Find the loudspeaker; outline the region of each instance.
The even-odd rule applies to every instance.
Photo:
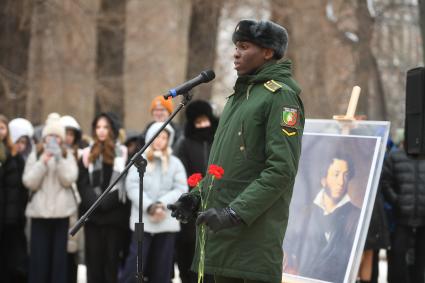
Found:
[[[419,67],[410,70],[407,72],[406,93],[405,140],[404,146],[407,153],[413,155],[425,155],[425,67]]]

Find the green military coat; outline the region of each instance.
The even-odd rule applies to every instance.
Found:
[[[225,172],[223,178],[215,181],[209,199],[208,208],[221,208],[229,206],[242,218],[244,224],[234,228],[222,230],[216,233],[208,232],[206,242],[205,273],[210,274],[270,282],[281,282],[283,254],[282,245],[288,220],[289,206],[301,151],[301,140],[304,123],[304,111],[302,102],[298,96],[300,89],[291,77],[291,61],[266,63],[255,75],[239,77],[236,82],[233,94],[229,96],[221,117],[211,150],[209,164],[215,164],[223,167]],[[198,246],[192,268],[197,271],[199,255]],[[204,180],[204,186],[208,185],[209,180]]]

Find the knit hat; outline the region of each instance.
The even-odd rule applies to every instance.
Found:
[[[60,137],[63,141],[65,138],[65,127],[61,124],[60,119],[60,115],[57,113],[50,113],[47,118],[45,124],[45,125],[42,131],[42,138],[46,137],[48,135],[56,135]]]
[[[96,125],[99,119],[103,117],[107,119],[111,127],[113,135],[114,135],[114,139],[117,139],[119,136],[119,132],[122,126],[121,122],[117,115],[115,113],[111,112],[103,112],[96,116],[92,123],[92,130],[93,136],[95,135]]]
[[[147,143],[148,142],[160,128],[164,123],[162,122],[154,122],[149,128],[146,133],[145,139]],[[171,147],[173,143],[175,132],[173,128],[168,124],[165,128],[164,130],[168,132],[169,134],[168,146]]]
[[[172,99],[166,99],[162,96],[157,96],[152,100],[150,108],[150,112],[152,112],[154,108],[158,105],[161,105],[166,108],[167,111],[171,114],[173,111],[173,106]]]
[[[288,34],[285,28],[273,22],[269,21],[241,20],[237,25],[233,34],[232,39],[233,43],[240,41],[246,41],[251,42],[261,47],[273,49],[274,51],[274,59],[281,59],[286,51],[288,43]]]
[[[62,125],[66,128],[71,128],[80,131],[81,129],[79,124],[74,117],[67,115],[63,115],[65,116],[60,117],[60,121]]]
[[[30,138],[32,138],[34,134],[34,129],[31,123],[27,120],[23,118],[16,118],[12,120],[11,120],[8,125],[10,133],[10,137],[11,137],[13,143],[16,143],[20,137],[24,136],[28,136]]]

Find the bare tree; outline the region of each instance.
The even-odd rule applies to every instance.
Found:
[[[348,104],[350,90],[355,83],[353,76],[355,63],[351,47],[347,46],[335,33],[334,23],[330,22],[326,13],[326,1],[324,1],[271,0],[271,19],[288,28],[289,38],[288,52],[284,55],[293,61],[293,72],[296,80],[300,83],[302,90],[301,96],[304,102],[307,118],[330,118],[334,114],[344,113]]]
[[[25,116],[25,102],[27,86],[27,72],[29,51],[31,14],[32,6],[32,1],[26,0],[4,0],[0,2],[0,102],[0,113],[3,113],[10,117],[19,116]]]
[[[391,121],[393,130],[399,127],[404,127],[405,99],[405,93],[406,71],[423,64],[423,49],[420,32],[419,23],[419,10],[417,1],[413,0],[374,0],[372,8],[375,12],[374,39],[372,44],[379,69],[380,76],[382,81],[382,86],[385,92],[386,118]]]
[[[125,56],[124,72],[125,94],[125,125],[127,129],[141,131],[152,118],[149,109],[152,99],[156,96],[165,94],[168,90],[183,82],[186,76],[188,49],[188,36],[191,5],[191,0],[127,0]],[[181,98],[177,98],[174,101],[175,105]]]
[[[295,76],[301,83],[303,90],[303,96],[309,117],[323,117],[328,118],[337,113],[343,113],[347,106],[350,91],[353,85],[361,85],[362,93],[358,106],[357,113],[366,115],[372,119],[382,119],[386,118],[385,100],[378,68],[372,49],[372,40],[374,29],[374,17],[369,13],[367,0],[356,1],[352,0],[302,1],[285,0],[285,1],[272,0],[272,18],[281,23],[289,29],[290,39],[288,57],[294,60],[295,66]],[[333,109],[327,106],[336,104],[337,108]]]
[[[343,40],[352,47],[355,60],[355,78],[357,82],[362,88],[362,94],[359,101],[358,108],[358,113],[367,115],[369,119],[376,120],[383,120],[387,119],[386,103],[380,73],[376,59],[372,49],[375,21],[374,16],[371,11],[367,0],[353,1],[350,6],[354,7],[354,14],[356,25],[354,32],[350,34],[350,31],[346,31],[339,29],[337,20],[334,27],[339,30],[339,33]]]
[[[223,0],[212,1],[192,0],[191,17],[188,44],[189,47],[187,69],[187,80],[199,74],[204,69],[213,69],[216,56],[216,52],[218,28],[221,11],[223,4]],[[193,90],[196,98],[200,98],[208,100],[211,98],[212,84],[204,84]]]
[[[29,51],[28,76],[28,87],[26,103],[27,117],[34,123],[43,123],[48,113],[53,112],[75,116],[84,130],[88,130],[93,115],[94,107],[96,32],[96,17],[98,9],[98,0],[75,0],[71,1],[53,0],[38,0],[34,2],[31,23],[31,39]]]
[[[95,105],[95,112],[112,111],[116,113],[122,119],[124,115],[124,103],[123,99],[124,95],[123,75],[125,36],[126,14],[126,0],[122,1],[110,0],[101,0],[100,12],[98,17],[97,38],[97,52],[96,69],[97,83]]]
[[[418,0],[419,10],[419,24],[421,32],[423,50],[425,50],[425,0]],[[425,63],[425,52],[423,52],[424,59],[423,60]]]

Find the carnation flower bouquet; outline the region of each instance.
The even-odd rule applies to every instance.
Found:
[[[202,186],[201,181],[203,178],[201,174],[199,173],[192,174],[188,179],[188,183],[191,188],[195,187],[199,190],[201,203],[200,204],[200,212],[207,210],[208,201],[215,179],[221,179],[224,173],[224,169],[216,164],[211,164],[208,169],[208,173],[205,179],[210,181],[209,186]],[[203,282],[204,272],[205,249],[206,235],[206,228],[204,224],[201,224],[199,230],[199,243],[200,253],[198,267],[198,283]]]

